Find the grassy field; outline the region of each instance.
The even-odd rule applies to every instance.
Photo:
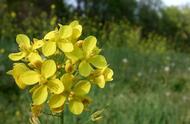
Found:
[[[154,53],[144,54],[137,51],[139,50],[133,50],[122,48],[105,49],[103,53],[107,57],[111,67],[113,68],[115,73],[113,82],[107,84],[106,88],[102,90],[96,87],[91,94],[93,98],[93,102],[88,111],[76,118],[66,110],[65,113],[65,124],[91,124],[95,123],[100,124],[190,124],[190,104],[189,106],[190,98],[190,56],[185,54],[179,54],[172,52],[161,54]],[[9,124],[24,124],[29,123],[30,110],[29,105],[30,98],[26,91],[13,90],[9,87],[0,93],[0,123]],[[50,111],[46,110],[40,119],[43,124],[59,124],[58,117],[47,115]],[[97,110],[101,110],[104,109],[103,115],[103,119],[96,122],[90,121],[90,115]],[[13,83],[12,80],[6,83]],[[16,85],[9,85],[12,86]]]

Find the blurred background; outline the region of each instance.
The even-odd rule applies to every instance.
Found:
[[[31,38],[43,38],[44,34],[56,27],[58,23],[67,24],[73,20],[78,19],[83,26],[83,34],[82,38],[88,35],[95,35],[98,40],[98,44],[103,50],[103,52],[115,73],[113,82],[107,84],[106,88],[102,90],[95,88],[91,94],[94,100],[88,112],[76,117],[66,111],[65,123],[70,124],[164,124],[190,124],[190,0],[0,0],[0,124],[28,124],[30,113],[30,97],[28,92],[19,90],[11,76],[6,75],[6,71],[12,68],[12,64],[6,55],[18,49],[15,40],[16,34],[22,33],[26,34]],[[47,114],[48,110],[42,114],[40,119],[43,124],[58,124],[57,118]],[[95,111],[104,109],[104,112],[102,113],[103,119],[95,122],[91,121],[90,115]]]

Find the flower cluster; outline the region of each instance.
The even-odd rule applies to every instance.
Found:
[[[18,34],[16,38],[17,43],[19,48],[19,52],[15,53],[11,53],[9,56],[10,59],[15,62],[12,69],[7,73],[12,75],[15,81],[19,88],[24,89],[27,87],[30,88],[30,92],[32,95],[32,100],[33,110],[35,114],[36,108],[40,108],[43,104],[48,103],[50,110],[54,113],[58,113],[64,110],[65,103],[67,103],[69,109],[72,113],[77,115],[82,113],[89,103],[90,103],[91,99],[88,95],[92,85],[96,85],[101,88],[104,88],[106,82],[112,80],[113,73],[112,69],[109,68],[105,58],[99,54],[101,50],[96,45],[98,40],[93,36],[89,36],[84,39],[79,39],[82,33],[82,27],[78,21],[74,21],[67,25],[63,25],[59,24],[59,27],[52,31],[46,34],[43,39],[34,39],[30,41],[29,37],[23,34]]]

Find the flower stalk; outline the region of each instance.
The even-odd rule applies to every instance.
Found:
[[[60,124],[64,124],[64,111],[61,112],[60,120]]]
[[[101,50],[97,45],[97,40],[95,36],[89,36],[84,39],[80,39],[82,32],[82,27],[78,21],[74,21],[69,24],[65,25],[58,24],[60,25],[54,30],[47,33],[42,39],[38,39],[34,38],[31,40],[27,35],[23,34],[17,34],[16,41],[18,45],[18,52],[12,53],[8,55],[10,59],[15,62],[12,70],[8,71],[8,74],[12,75],[17,85],[20,89],[27,89],[27,87],[31,87],[30,91],[32,98],[33,115],[37,118],[43,110],[43,106],[48,104],[49,107],[52,113],[55,114],[61,113],[60,122],[62,124],[64,124],[64,113],[65,107],[68,107],[71,113],[78,115],[85,111],[88,106],[92,101],[92,100],[88,95],[94,85],[98,86],[100,88],[104,88],[106,83],[113,80],[113,70],[107,66],[109,66],[104,56],[100,54]],[[63,58],[59,60],[58,57]],[[68,103],[67,106],[64,104]],[[76,120],[79,122],[79,119]]]

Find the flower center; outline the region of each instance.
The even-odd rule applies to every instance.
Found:
[[[47,83],[47,79],[43,76],[40,77],[40,82],[38,83],[43,84]]]

